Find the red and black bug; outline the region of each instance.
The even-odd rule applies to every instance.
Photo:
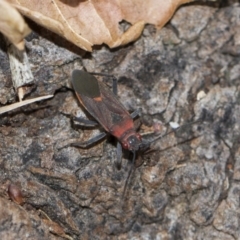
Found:
[[[86,148],[99,141],[105,137],[109,133],[118,139],[117,148],[117,166],[120,170],[121,165],[122,151],[122,147],[132,152],[133,156],[132,167],[126,181],[123,194],[124,194],[129,178],[132,172],[137,150],[146,151],[153,142],[174,131],[169,132],[164,135],[158,136],[150,141],[142,139],[140,134],[135,131],[133,119],[138,115],[138,110],[130,114],[120,102],[117,98],[117,83],[114,77],[113,91],[111,91],[104,83],[99,81],[90,73],[80,70],[74,70],[72,74],[72,85],[78,99],[83,106],[97,121],[97,122],[79,118],[74,118],[85,126],[96,126],[99,124],[107,131],[101,133],[95,137],[85,142],[80,142],[72,143],[71,146]],[[94,73],[92,74],[106,76],[106,74]]]
[[[119,169],[121,163],[122,147],[130,151],[134,154],[134,160],[135,158],[135,154],[139,149],[142,145],[141,135],[137,133],[134,126],[133,118],[139,113],[136,111],[129,115],[129,113],[116,97],[117,87],[116,83],[113,87],[113,92],[109,90],[107,86],[102,82],[98,81],[93,75],[87,72],[80,70],[74,70],[72,74],[72,85],[77,97],[80,102],[84,107],[97,121],[106,131],[93,138],[86,142],[74,143],[70,146],[83,147],[87,147],[92,144],[100,140],[105,137],[108,133],[112,135],[117,138],[118,142],[117,147],[117,165]],[[98,124],[96,122],[87,120],[79,119],[74,119],[81,122],[82,122],[86,125],[91,126],[95,126]]]

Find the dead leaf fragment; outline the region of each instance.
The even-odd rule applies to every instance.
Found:
[[[23,42],[24,37],[28,35],[30,33],[30,29],[29,28],[22,17],[18,11],[7,2],[4,0],[0,0],[0,32],[2,32],[10,41],[12,43],[20,50],[24,50],[24,40]]]
[[[74,0],[70,1],[54,0],[45,0],[44,2],[35,0],[7,0],[11,3],[24,15],[41,25],[65,38],[85,50],[91,51],[93,45],[97,45],[106,44],[110,47],[116,47],[136,40],[141,34],[145,24],[153,24],[159,28],[163,27],[169,20],[180,5],[191,1],[193,0],[148,0],[100,0],[84,1]],[[132,25],[126,30],[120,30],[120,24],[124,20]]]

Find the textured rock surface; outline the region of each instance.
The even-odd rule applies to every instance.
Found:
[[[145,29],[142,37],[133,45],[110,51],[104,47],[97,49],[90,55],[84,55],[73,47],[52,38],[60,47],[36,34],[32,34],[27,41],[28,56],[36,82],[36,86],[31,96],[55,93],[55,97],[50,100],[30,105],[1,116],[0,123],[0,183],[0,239],[7,239],[192,239],[206,239],[231,240],[240,238],[239,214],[240,146],[240,73],[239,69],[240,47],[240,5],[232,0],[223,6],[193,5],[181,7],[167,27],[157,32],[151,25]],[[170,121],[178,123],[182,127],[174,133],[169,134],[152,145],[157,151],[139,156],[136,163],[136,168],[128,184],[125,198],[122,197],[124,185],[131,166],[130,162],[131,156],[125,151],[122,168],[119,172],[115,167],[116,151],[115,142],[110,138],[88,149],[79,149],[72,147],[60,148],[75,139],[83,141],[88,139],[99,131],[76,126],[71,123],[71,116],[86,116],[70,88],[69,81],[72,70],[84,66],[88,71],[111,73],[119,78],[119,98],[129,111],[142,108],[140,133],[145,134],[162,124],[162,134],[168,130]],[[11,83],[11,76],[4,47],[0,52],[0,96],[0,104],[13,103],[15,96]],[[24,198],[24,204],[20,206],[10,200],[6,190],[10,183],[16,184],[21,190]],[[52,37],[37,27],[38,33],[48,38]]]

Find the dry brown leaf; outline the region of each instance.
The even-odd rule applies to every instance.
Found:
[[[30,29],[29,28],[22,17],[18,11],[7,2],[4,0],[0,0],[0,32],[2,32],[9,40],[12,43],[20,50],[24,50],[24,40],[23,42],[24,37],[30,33]]]
[[[11,3],[23,14],[39,24],[56,33],[64,37],[78,46],[88,51],[91,51],[93,45],[99,45],[104,43],[111,47],[115,47],[126,44],[135,40],[140,36],[146,23],[154,24],[156,27],[160,28],[168,22],[179,5],[192,1],[192,0],[122,0],[94,0],[90,1],[68,0],[47,0],[43,1],[33,0],[7,0]],[[127,31],[120,30],[119,23],[124,20],[132,24]]]

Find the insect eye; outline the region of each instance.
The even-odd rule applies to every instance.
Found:
[[[128,149],[128,143],[124,142],[122,142],[122,146],[124,149]]]

